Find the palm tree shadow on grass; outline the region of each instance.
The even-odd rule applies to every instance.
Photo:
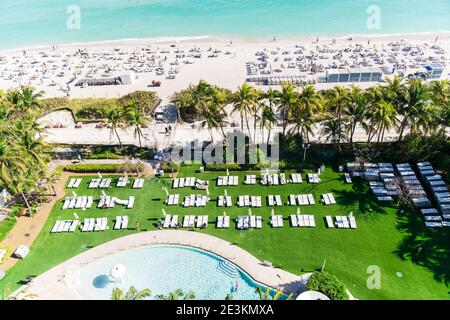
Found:
[[[355,208],[356,205],[360,213],[363,214],[371,213],[382,214],[386,214],[386,207],[389,207],[389,205],[381,205],[371,193],[369,192],[367,187],[361,179],[354,179],[352,190],[333,190],[334,195],[337,203],[342,206],[349,208],[350,210]]]
[[[407,234],[395,252],[403,260],[410,260],[415,264],[422,266],[430,270],[434,273],[434,277],[437,281],[445,283],[449,287],[450,279],[450,232],[447,228],[430,229],[425,226],[422,218],[416,213],[407,213],[409,214],[398,215],[397,222],[397,229]]]

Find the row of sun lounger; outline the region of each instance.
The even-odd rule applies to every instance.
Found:
[[[238,201],[238,203],[237,203],[239,207],[247,206],[250,207],[262,207],[262,203],[261,198],[260,196],[250,196],[246,195],[244,196],[239,196]]]
[[[179,201],[179,194],[170,194],[166,202],[167,205],[169,206],[173,206],[178,205]]]
[[[246,178],[245,179],[244,184],[251,185],[255,185],[256,183],[256,175],[246,175]]]
[[[196,184],[196,178],[194,177],[187,177],[185,178],[177,178],[173,180],[173,187],[174,189],[179,188],[190,187],[194,187]]]
[[[217,185],[220,186],[237,186],[238,184],[238,176],[219,176],[217,179]]]
[[[54,225],[51,231],[49,232],[54,233],[73,232],[74,232],[79,224],[79,220],[61,220],[63,221],[57,220]]]
[[[326,205],[331,205],[336,204],[335,198],[334,197],[332,193],[326,193],[328,194],[324,194],[322,195],[323,201],[323,203]]]
[[[290,194],[292,195],[289,195],[289,203],[291,206],[298,205],[302,206],[307,205],[313,205],[316,203],[312,194],[294,195]]]
[[[220,229],[227,228],[229,228],[230,222],[230,217],[228,216],[221,216],[217,217],[217,222],[216,227]]]
[[[91,196],[80,196],[78,197],[66,197],[63,204],[62,208],[63,210],[70,209],[88,209],[92,207],[93,201],[93,197]]]
[[[256,216],[250,215],[252,216],[241,216],[237,218],[237,229],[241,230],[246,229],[258,229],[262,228],[262,217],[260,216]]]
[[[69,184],[68,182],[67,188],[78,188],[80,186],[82,179],[80,178],[72,178],[74,179],[70,179]]]
[[[139,189],[143,188],[144,183],[144,179],[135,179],[132,187],[134,189]]]
[[[283,227],[283,219],[282,215],[272,215],[270,221],[273,228],[279,228]]]
[[[328,228],[334,228],[335,226],[338,228],[343,228],[347,229],[352,228],[350,229],[355,229],[357,228],[355,216],[348,216],[350,217],[344,216],[336,216],[335,218],[335,222],[333,222],[333,218],[330,216],[326,216],[325,219],[326,219],[326,223]]]
[[[282,185],[286,184],[286,181],[285,174],[281,173],[282,174],[262,174],[261,177],[261,184],[264,185]]]
[[[183,204],[183,207],[194,207],[192,206],[201,207],[205,207],[207,203],[209,200],[209,198],[205,195],[198,194],[198,195],[191,194],[191,195],[185,197]]]
[[[307,174],[309,183],[313,183],[316,184],[320,183],[321,180],[318,174]]]
[[[293,173],[292,175],[291,173],[291,179],[292,183],[297,184],[302,183],[302,179],[301,174],[297,173]]]
[[[217,205],[220,207],[226,206],[227,207],[231,207],[232,205],[232,203],[231,196],[226,196],[220,195],[219,197],[218,195]]]
[[[128,227],[128,216],[117,216],[116,219],[114,227],[115,230],[123,229],[127,229]]]
[[[128,177],[120,177],[118,181],[116,186],[119,187],[126,187],[126,186],[128,182]]]
[[[93,179],[92,179],[88,187],[89,189],[98,188],[109,188],[111,184],[112,180],[111,178],[95,178]]]
[[[315,221],[315,219],[313,215],[302,215],[296,214],[298,215],[292,215],[290,216],[291,220],[291,225],[294,227],[314,227],[316,226]]]
[[[81,229],[82,232],[103,231],[104,231],[108,228],[107,223],[107,218],[105,217],[103,218],[86,218]]]
[[[102,196],[99,202],[97,207],[100,208],[112,208],[117,204],[126,206],[127,210],[133,208],[135,200],[135,196],[130,196],[128,200],[122,200],[116,197],[106,196]]]
[[[283,204],[280,195],[268,195],[268,205],[271,206],[282,206]]]

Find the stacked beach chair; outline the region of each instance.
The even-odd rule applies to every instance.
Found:
[[[291,220],[291,225],[294,227],[314,227],[316,226],[315,221],[315,219],[313,215],[307,215],[295,214],[297,215],[292,215],[290,216]]]
[[[57,220],[52,228],[50,232],[53,233],[61,233],[74,232],[79,224],[79,220]]]
[[[217,185],[220,186],[237,186],[238,184],[238,176],[218,176],[217,181]]]
[[[142,178],[138,179],[135,179],[132,187],[134,189],[142,189],[144,184],[144,179],[140,179]]]
[[[290,196],[289,194],[289,205],[293,206],[298,205],[302,206],[313,205],[316,203],[312,194],[305,194],[295,195],[291,194]]]
[[[262,203],[261,196],[254,196],[245,195],[237,197],[239,198],[237,203],[238,207],[255,207],[257,208],[262,207]]]
[[[280,195],[268,195],[268,205],[271,206],[282,206],[283,204]]]
[[[232,205],[232,201],[231,196],[229,196],[219,195],[217,199],[217,206],[220,207],[231,207]]]
[[[78,188],[80,185],[82,181],[82,179],[80,178],[72,178],[74,179],[70,179],[69,184],[68,182],[67,188]]]

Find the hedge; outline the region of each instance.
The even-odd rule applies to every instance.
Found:
[[[315,271],[311,276],[307,284],[308,290],[318,291],[324,294],[333,300],[348,300],[349,298],[347,291],[343,282],[336,277],[336,276],[325,271],[320,271],[322,272]]]
[[[163,163],[160,168],[166,173],[172,173],[170,172],[178,173],[180,168],[180,166],[179,164]]]
[[[69,164],[71,165],[67,165],[64,169],[66,171],[77,173],[95,173],[99,172],[108,173],[115,173],[119,172],[123,165],[119,164]]]

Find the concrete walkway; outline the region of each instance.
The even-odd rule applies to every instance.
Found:
[[[91,263],[108,255],[143,246],[167,244],[190,246],[211,252],[229,260],[244,270],[256,281],[276,289],[281,289],[286,293],[291,293],[295,296],[304,291],[305,285],[310,275],[299,276],[274,267],[266,266],[260,261],[248,252],[224,240],[206,234],[187,231],[171,230],[153,231],[135,234],[119,238],[89,250],[51,269],[35,279],[28,285],[18,290],[15,294],[19,298],[24,295],[32,295],[37,299],[45,300],[76,299],[83,299],[71,286],[70,275],[84,265]]]

